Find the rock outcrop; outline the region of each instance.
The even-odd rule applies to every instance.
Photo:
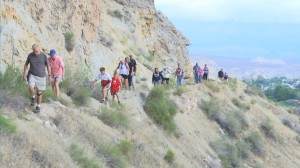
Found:
[[[3,71],[8,64],[13,64],[18,66],[23,65],[28,53],[31,52],[31,45],[35,43],[39,44],[46,53],[53,48],[72,66],[83,66],[86,64],[93,67],[97,70],[100,66],[105,66],[112,70],[115,66],[119,58],[127,56],[131,54],[135,56],[142,67],[140,68],[148,67],[148,69],[165,65],[175,68],[176,63],[180,62],[185,65],[189,64],[188,52],[187,47],[190,43],[162,13],[155,9],[153,0],[103,0],[97,1],[71,0],[60,1],[40,0],[17,1],[3,0],[1,3],[1,40],[0,69]],[[65,37],[66,33],[72,33],[74,36],[74,47],[70,52],[66,50],[66,41]]]

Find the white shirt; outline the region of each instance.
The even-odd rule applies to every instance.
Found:
[[[119,67],[119,71],[120,69],[119,73],[122,75],[128,75],[129,73],[129,71],[126,66],[126,63],[122,64],[120,64]]]
[[[101,74],[101,73],[97,76],[95,80],[97,81],[101,79],[102,80],[107,80],[111,81],[112,79],[108,72],[103,73],[105,74]]]

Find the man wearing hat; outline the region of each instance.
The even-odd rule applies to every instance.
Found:
[[[51,75],[52,89],[54,92],[57,98],[58,95],[59,97],[59,81],[60,83],[63,79],[64,81],[64,63],[61,57],[57,55],[55,50],[52,49],[49,54],[51,56],[48,59],[49,65],[51,69]]]

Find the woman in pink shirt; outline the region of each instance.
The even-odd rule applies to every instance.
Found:
[[[52,89],[54,92],[57,98],[58,95],[59,97],[59,81],[60,83],[63,79],[64,81],[64,63],[62,59],[62,58],[57,55],[55,50],[52,49],[50,52],[50,57],[48,59],[49,65],[51,69],[51,73]]]

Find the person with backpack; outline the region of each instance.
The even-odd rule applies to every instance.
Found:
[[[131,54],[129,57],[129,64],[128,62],[129,70],[128,82],[129,84],[129,90],[131,90],[131,86],[134,90],[135,85],[135,81],[137,66],[137,64],[135,60]]]
[[[178,65],[178,66],[175,73],[175,77],[177,77],[177,86],[182,86],[183,85],[184,71],[181,66],[179,62]]]
[[[163,84],[167,83],[165,84],[169,85],[169,80],[171,76],[171,73],[166,66],[164,66],[162,72],[161,70],[162,78],[162,84]]]
[[[224,78],[224,80],[227,81],[228,79],[228,75],[225,71]]]
[[[56,97],[60,96],[59,95],[59,83],[64,80],[64,63],[61,57],[57,55],[55,50],[51,49],[53,50],[50,50],[50,57],[48,59],[49,65],[51,69],[51,75],[52,85],[52,89],[54,92]]]
[[[24,68],[23,75],[23,79],[28,82],[29,90],[31,97],[31,107],[36,109],[34,110],[35,114],[40,112],[40,105],[42,101],[42,92],[47,89],[46,88],[47,78],[45,69],[47,69],[48,73],[48,80],[51,81],[51,69],[49,66],[47,57],[45,53],[41,52],[40,48],[37,44],[33,44],[32,47],[33,52],[29,54],[25,63]],[[37,105],[35,108],[35,101],[36,97],[35,92],[35,88],[37,91],[36,90],[37,98]],[[28,66],[30,66],[29,71],[28,70]]]
[[[207,66],[207,65],[206,63],[203,69],[203,80],[208,80],[209,70]]]
[[[223,69],[221,69],[218,73],[218,78],[221,80],[223,80],[224,74]]]
[[[195,63],[197,64],[193,67],[194,79],[196,84],[199,83],[199,72],[200,66],[199,68],[198,63]]]
[[[119,105],[120,103],[120,99],[119,101],[118,93],[120,89],[121,83],[120,79],[117,77],[119,76],[117,72],[115,72],[111,82],[111,94],[113,98],[112,97],[113,103],[116,96],[117,97],[118,103]]]
[[[203,75],[203,70],[200,66],[199,68],[199,82],[201,83]]]
[[[159,72],[158,68],[155,68],[154,71],[152,78],[152,83],[155,85],[160,85],[163,78],[161,73]]]
[[[120,74],[122,78],[121,77],[122,81],[121,79],[122,87],[123,85],[125,86],[125,90],[128,90],[128,81],[129,71],[129,67],[128,62],[129,64],[129,58],[127,57],[124,59],[126,60],[120,59],[120,63],[118,65],[117,70],[116,68],[115,72],[119,71],[119,75]]]
[[[91,84],[90,88],[91,87],[92,89],[94,85],[97,81],[101,80],[102,92],[102,100],[99,102],[103,103],[106,103],[108,100],[108,90],[110,87],[112,79],[109,73],[107,72],[105,72],[105,68],[103,67],[100,68],[100,73]]]

